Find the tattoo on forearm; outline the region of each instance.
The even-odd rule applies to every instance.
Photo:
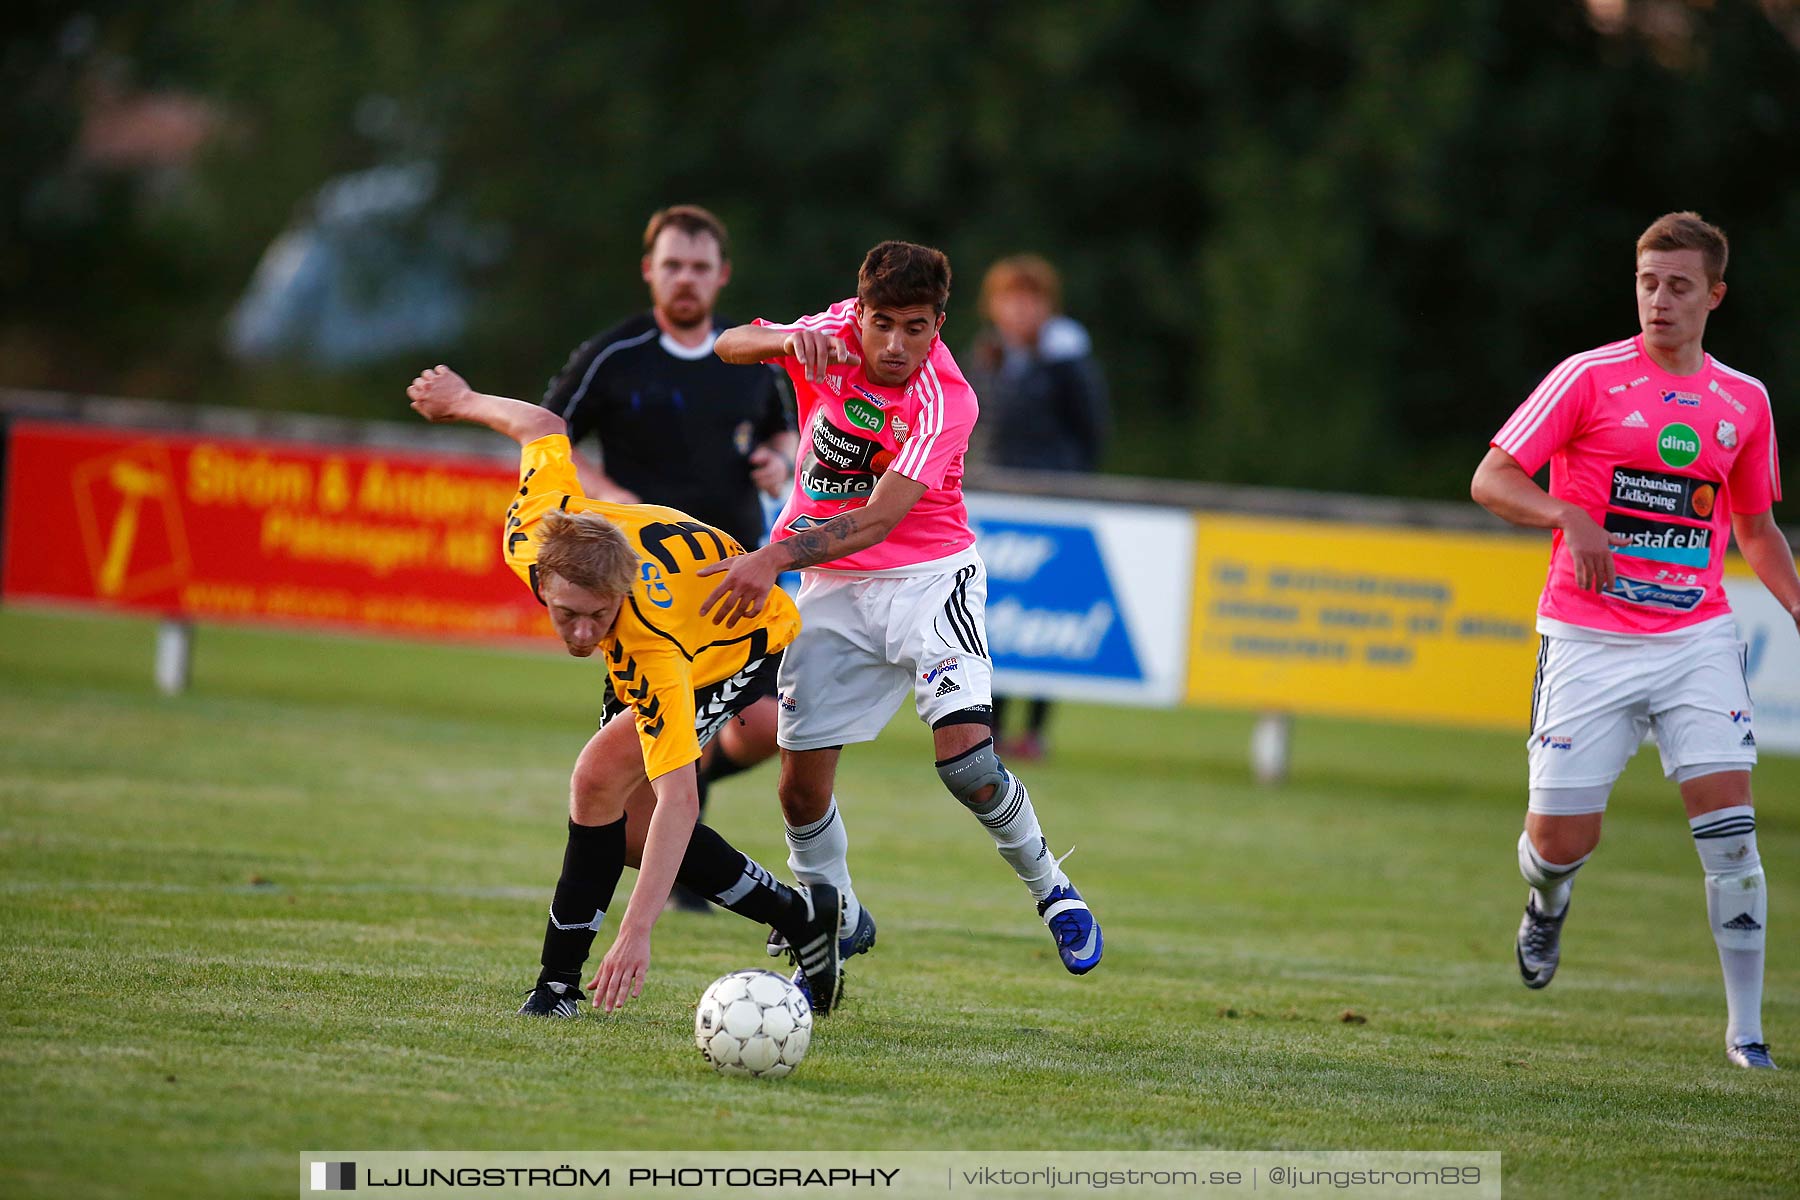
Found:
[[[789,568],[799,569],[834,560],[849,552],[844,544],[853,539],[859,530],[855,513],[846,513],[833,518],[814,528],[797,534],[779,543],[786,548],[790,556]]]

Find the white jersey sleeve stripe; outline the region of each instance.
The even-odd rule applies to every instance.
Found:
[[[1593,367],[1627,361],[1637,354],[1634,346],[1626,352],[1606,357],[1582,356],[1566,365],[1571,368],[1565,372],[1553,372],[1554,390],[1546,392],[1552,386],[1553,380],[1547,380],[1533,397],[1543,396],[1534,403],[1528,399],[1527,410],[1520,411],[1496,436],[1494,443],[1512,455],[1530,440],[1573,385]]]
[[[944,406],[943,393],[934,369],[928,361],[920,373],[919,381],[923,401],[919,414],[921,427],[905,447],[892,468],[909,478],[915,478],[914,472],[922,473],[922,468],[929,459],[932,447],[944,424]]]
[[[1518,430],[1555,406],[1567,384],[1589,365],[1605,355],[1617,349],[1620,343],[1575,355],[1565,360],[1545,378],[1496,435],[1493,442],[1505,449],[1507,441],[1518,445],[1517,435]]]

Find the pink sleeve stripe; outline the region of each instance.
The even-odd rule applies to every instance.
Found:
[[[1627,361],[1636,355],[1635,346],[1628,343],[1622,352],[1611,346],[1569,358],[1549,375],[1493,439],[1493,444],[1513,455],[1527,443],[1575,382],[1592,367]]]
[[[920,427],[891,468],[910,478],[916,479],[916,472],[921,474],[929,459],[933,445],[944,424],[944,397],[935,369],[927,360],[919,376],[922,403],[919,413]]]

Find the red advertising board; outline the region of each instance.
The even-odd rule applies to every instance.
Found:
[[[545,636],[551,629],[541,607],[502,562],[502,520],[516,487],[517,473],[498,462],[412,453],[20,421],[9,426],[0,594],[13,601],[94,604],[171,617],[326,626],[372,632],[501,639]]]

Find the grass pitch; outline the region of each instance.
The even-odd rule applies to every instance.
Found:
[[[202,629],[192,693],[167,701],[150,690],[150,624],[0,611],[0,1065],[0,1195],[107,1196],[287,1194],[300,1149],[1044,1148],[1501,1150],[1508,1195],[1793,1196],[1800,1176],[1800,905],[1800,761],[1768,758],[1758,772],[1760,846],[1775,891],[1766,1023],[1784,1072],[1748,1074],[1724,1063],[1722,992],[1695,857],[1676,796],[1642,754],[1615,794],[1605,843],[1578,885],[1561,975],[1541,994],[1519,986],[1510,948],[1524,893],[1513,862],[1525,774],[1521,738],[1308,721],[1297,728],[1295,777],[1282,789],[1256,787],[1243,764],[1249,720],[1222,714],[1063,708],[1053,761],[1024,769],[1051,839],[1106,926],[1108,957],[1092,976],[1066,977],[1020,886],[931,772],[926,733],[904,715],[881,743],[848,751],[840,787],[859,890],[881,922],[878,950],[852,962],[846,1007],[820,1022],[808,1060],[792,1079],[766,1083],[716,1077],[692,1049],[691,1004],[725,970],[762,964],[762,931],[728,914],[663,918],[645,996],[620,1017],[556,1023],[516,1020],[560,858],[567,771],[595,716],[594,666],[555,656]],[[779,870],[785,857],[767,766],[718,788],[712,819],[739,846]]]

